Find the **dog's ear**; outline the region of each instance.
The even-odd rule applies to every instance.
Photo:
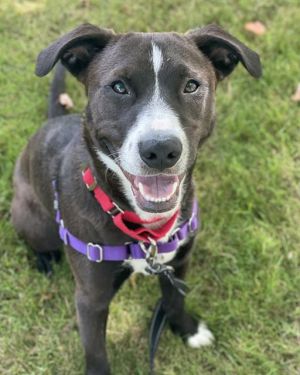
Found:
[[[65,67],[74,75],[78,78],[93,58],[100,50],[104,48],[115,34],[111,30],[99,28],[90,24],[83,24],[63,36],[51,44],[38,55],[36,66],[35,74],[41,77],[49,73],[59,59],[60,59]]]
[[[213,64],[218,80],[221,80],[230,74],[234,69],[238,63],[240,61],[246,69],[253,77],[258,78],[262,75],[262,70],[259,55],[250,49],[237,39],[216,25],[212,24],[205,27],[193,30],[187,33],[186,36],[195,43],[202,53],[208,57]]]

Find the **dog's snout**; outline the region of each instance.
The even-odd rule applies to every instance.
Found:
[[[149,139],[139,142],[139,152],[141,157],[145,164],[151,168],[162,170],[173,167],[179,159],[181,155],[182,151],[182,144],[180,140],[176,137],[168,137],[170,138],[160,140],[154,139]]]

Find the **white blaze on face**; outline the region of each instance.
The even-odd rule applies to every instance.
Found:
[[[164,55],[163,51],[155,42],[151,42],[151,47],[150,62],[153,68],[153,90],[151,98],[146,102],[138,114],[135,123],[133,123],[124,140],[119,152],[119,160],[121,168],[133,175],[140,176],[145,175],[145,165],[140,156],[138,146],[140,142],[150,134],[152,138],[158,140],[169,136],[176,137],[182,142],[182,154],[175,167],[173,166],[174,174],[179,175],[185,173],[188,159],[188,142],[177,114],[166,101],[161,94],[159,76],[161,71],[166,67],[167,59]],[[119,176],[124,193],[133,206],[136,213],[144,219],[151,219],[155,214],[144,211],[137,205],[132,190],[131,185],[117,164],[110,158],[98,150],[99,158],[111,169]],[[181,200],[182,194],[182,183],[178,200],[178,204],[170,211],[159,215],[163,217],[169,217],[177,210]],[[144,91],[149,90],[149,87],[144,87]]]
[[[153,139],[165,138],[169,135],[173,137],[177,137],[182,142],[182,154],[177,164],[178,171],[176,171],[176,174],[184,173],[186,167],[188,155],[188,144],[187,139],[180,122],[179,117],[162,96],[160,88],[159,73],[167,63],[162,51],[156,43],[152,42],[151,61],[154,74],[154,89],[151,98],[144,106],[138,115],[136,120],[129,132],[120,151],[120,158],[122,167],[129,172],[133,174],[139,174],[142,168],[143,162],[140,157],[138,149],[138,143],[150,133]]]
[[[156,83],[158,83],[158,73],[163,63],[163,57],[162,52],[158,46],[153,42],[152,43],[152,59],[155,76]]]
[[[162,67],[163,63],[163,55],[161,49],[152,41],[152,61],[155,78],[154,92],[148,107],[145,108],[144,117],[139,121],[148,121],[151,129],[155,131],[164,130],[170,130],[172,127],[172,122],[175,126],[179,122],[175,113],[167,104],[163,99],[160,93],[159,81],[158,76],[159,72]]]
[[[152,58],[153,68],[155,76],[155,85],[154,94],[152,100],[152,102],[158,102],[160,99],[159,85],[158,76],[159,70],[161,69],[163,62],[163,57],[162,53],[160,49],[156,44],[152,42]],[[163,125],[163,121],[160,121],[161,125]],[[155,123],[154,126],[155,128]]]
[[[154,90],[153,95],[148,105],[144,109],[141,113],[139,117],[139,122],[142,123],[147,124],[150,128],[150,130],[159,131],[169,131],[170,133],[174,130],[181,129],[179,120],[177,114],[170,107],[165,101],[161,95],[159,81],[159,73],[163,66],[164,62],[163,54],[161,49],[152,41],[152,62],[154,74],[155,81],[154,86]],[[144,125],[145,130],[149,129],[149,128]],[[182,136],[182,134],[177,134]]]

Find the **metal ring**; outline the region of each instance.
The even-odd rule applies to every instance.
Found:
[[[120,213],[124,213],[124,210],[121,209],[117,203],[113,202],[112,202],[115,207]]]
[[[169,237],[169,241],[168,241],[169,243],[170,239],[174,238],[174,240],[177,236],[177,234],[181,229],[182,228],[179,227],[175,228],[175,230],[173,230],[173,231]]]
[[[91,191],[95,190],[96,186],[97,188],[97,182],[95,178],[94,181],[91,185],[87,184],[85,184],[88,190]]]
[[[155,240],[148,236],[148,239],[151,245],[156,246],[157,246],[157,242]]]
[[[145,245],[143,241],[140,241],[138,242],[141,248],[145,255],[149,254],[148,253],[148,251],[146,250],[148,250]]]

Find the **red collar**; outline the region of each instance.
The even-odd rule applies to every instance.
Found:
[[[123,211],[97,184],[97,182],[90,168],[86,168],[82,173],[83,180],[89,191],[93,192],[95,198],[103,210],[111,216],[114,223],[122,232],[139,241],[148,242],[151,240],[157,241],[165,236],[171,229],[179,215],[178,209],[165,224],[156,229],[149,229],[144,227],[143,224],[151,224],[160,220],[158,217],[149,221],[144,221],[135,213],[131,211]],[[133,229],[129,228],[128,223],[137,224],[137,228]]]

